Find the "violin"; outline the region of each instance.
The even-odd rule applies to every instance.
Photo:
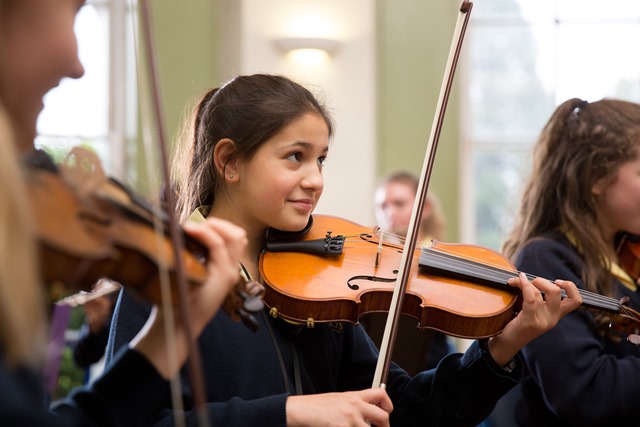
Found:
[[[270,314],[292,321],[306,323],[310,328],[317,322],[344,321],[357,324],[359,317],[368,312],[388,312],[404,247],[393,242],[375,228],[368,228],[347,220],[331,216],[313,215],[309,224],[301,233],[275,233],[268,238],[260,259],[260,270],[265,286],[264,302],[270,309]],[[435,242],[415,250],[401,313],[416,318],[419,329],[431,328],[453,336],[472,339],[485,338],[499,334],[505,326],[522,309],[519,290],[508,285],[508,278],[518,277],[519,273],[508,259],[499,253],[481,246]],[[633,343],[640,330],[640,314],[614,299],[580,289],[583,300],[581,308],[609,316],[613,330],[628,334]],[[530,281],[535,276],[527,275]]]
[[[175,284],[175,259],[164,216],[160,211],[159,225],[154,224],[154,212],[143,200],[117,181],[105,178],[94,155],[76,147],[70,154],[75,160],[75,166],[65,165],[26,168],[26,179],[28,196],[35,219],[36,233],[39,243],[41,279],[51,287],[78,290],[105,277],[122,284],[146,301],[161,305],[161,268],[167,268],[171,284]],[[221,308],[235,320],[240,321],[255,331],[259,325],[252,315],[263,308],[259,293],[262,286],[241,280],[227,297]],[[187,281],[193,287],[207,279],[206,263],[209,251],[197,241],[183,232],[184,243],[183,258]],[[177,301],[178,296],[176,286],[171,286],[172,301]]]
[[[637,283],[640,278],[640,236],[632,234],[626,233],[621,237],[620,242],[617,247],[618,260],[620,265],[627,274]]]

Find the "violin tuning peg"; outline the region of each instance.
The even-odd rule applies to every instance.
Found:
[[[264,307],[263,299],[259,296],[247,296],[243,303],[243,309],[249,313],[255,313],[260,312]]]
[[[640,335],[636,334],[631,334],[627,336],[627,341],[636,346],[640,346]]]
[[[255,280],[250,280],[245,286],[245,291],[246,291],[248,295],[255,296],[262,296],[264,293],[265,289],[263,285],[259,282]]]
[[[264,286],[260,283],[256,281],[250,281],[246,283],[244,290],[238,290],[237,293],[240,297],[242,301],[242,311],[248,313],[256,313],[260,311],[264,308],[264,304],[262,298],[263,293],[264,295]]]

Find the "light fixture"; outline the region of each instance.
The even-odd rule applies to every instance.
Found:
[[[336,51],[340,45],[340,42],[332,39],[322,38],[302,37],[292,38],[283,38],[275,39],[274,43],[278,49],[285,53],[288,53],[295,50],[318,50],[323,51],[330,55]]]

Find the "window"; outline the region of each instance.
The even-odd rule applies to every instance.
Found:
[[[640,0],[552,0],[540,2],[525,0],[485,0],[474,5],[466,38],[468,68],[462,105],[467,109],[469,120],[462,132],[465,171],[464,194],[471,195],[464,200],[463,240],[499,250],[511,228],[519,201],[522,182],[528,173],[531,149],[539,133],[557,105],[569,98],[576,97],[593,101],[609,96],[640,103],[640,57],[637,53],[637,44],[640,39]]]
[[[79,145],[89,147],[99,155],[108,174],[119,177],[126,173],[123,169],[126,165],[126,141],[135,137],[136,92],[135,87],[135,63],[133,59],[132,18],[128,11],[131,7],[131,0],[90,0],[81,9],[76,18],[75,30],[78,41],[78,52],[86,74],[78,80],[64,79],[59,86],[50,91],[44,99],[45,107],[39,117],[36,146],[48,150],[58,161],[71,147]]]

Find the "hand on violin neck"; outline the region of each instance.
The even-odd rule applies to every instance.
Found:
[[[198,240],[208,248],[209,258],[207,264],[208,278],[203,283],[189,287],[188,313],[180,313],[169,303],[166,308],[155,306],[145,326],[129,345],[134,348],[146,357],[164,378],[169,378],[176,374],[188,356],[189,345],[185,328],[185,321],[189,322],[195,340],[218,310],[231,290],[240,281],[239,260],[247,242],[244,230],[224,220],[209,217],[203,224],[186,224],[184,228],[187,233]],[[171,362],[171,356],[167,351],[167,343],[175,350],[175,361]],[[164,321],[173,318],[173,323]]]
[[[522,272],[519,277],[508,280],[509,284],[520,289],[522,293],[522,310],[506,326],[500,334],[489,339],[488,350],[495,362],[501,366],[507,364],[519,350],[531,341],[555,326],[562,317],[579,307],[582,302],[582,298],[576,286],[571,281],[557,280],[553,283],[541,278],[537,278],[530,282]],[[562,290],[566,292],[566,297],[562,298]]]
[[[239,283],[241,279],[239,266],[242,255],[248,242],[245,230],[228,221],[217,218],[209,217],[203,224],[185,224],[184,229],[189,235],[197,239],[208,248],[209,258],[207,262],[208,280],[201,285],[191,289],[189,318],[198,335],[222,304],[235,285]]]

